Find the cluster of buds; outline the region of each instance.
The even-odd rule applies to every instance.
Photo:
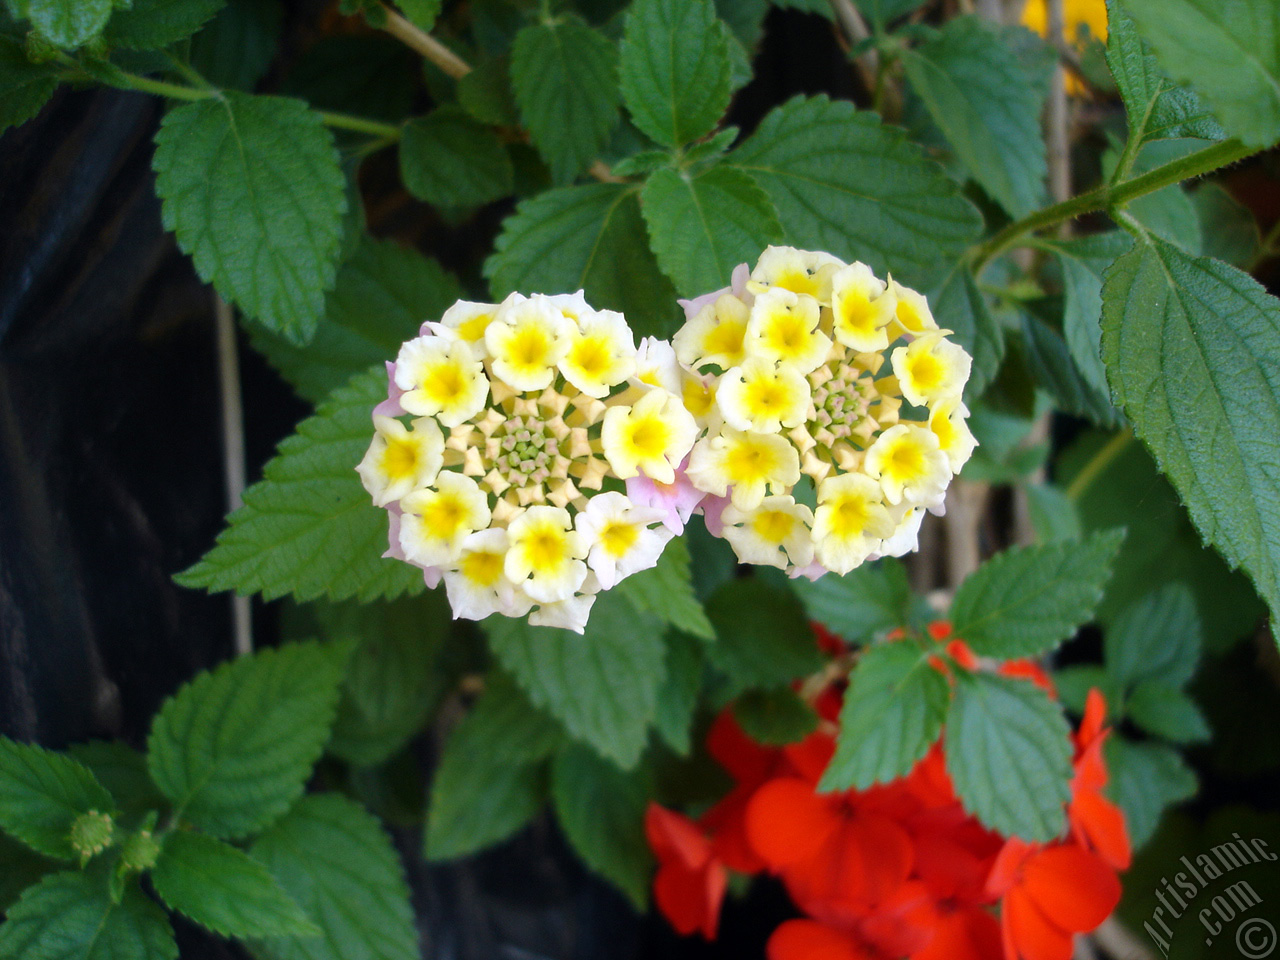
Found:
[[[710,531],[729,540],[741,562],[772,565],[813,579],[828,571],[842,574],[879,555],[900,555],[915,548],[924,510],[940,511],[948,484],[975,447],[962,397],[972,360],[936,323],[923,296],[891,279],[880,281],[864,263],[847,264],[828,254],[770,246],[751,271],[744,264],[735,271],[731,287],[683,303],[688,320],[673,340],[678,360],[699,375],[699,435],[686,468],[692,485],[710,495],[701,505]]]
[[[513,294],[500,304],[458,302],[437,322],[428,322],[388,366],[389,398],[374,410],[375,437],[357,471],[376,504],[390,511],[390,555],[421,567],[429,587],[444,582],[455,618],[481,619],[493,613],[528,618],[531,623],[583,631],[595,595],[637,571],[653,566],[670,538],[681,531],[693,504],[677,512],[652,491],[675,488],[675,469],[688,454],[698,433],[694,418],[658,372],[674,363],[670,345],[650,338],[638,346],[621,313],[594,310],[580,294],[555,296]],[[631,487],[651,495],[632,497]]]

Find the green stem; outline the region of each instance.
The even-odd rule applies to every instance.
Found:
[[[1064,491],[1067,498],[1073,502],[1077,501],[1114,460],[1122,453],[1133,440],[1132,430],[1126,427],[1111,438],[1084,466]]]
[[[1018,243],[1025,234],[1041,230],[1095,211],[1122,206],[1135,199],[1184,180],[1200,176],[1256,153],[1258,148],[1248,147],[1236,140],[1219,142],[1159,167],[1145,174],[1114,185],[1105,184],[1070,199],[1043,209],[1007,226],[975,249],[974,270],[976,275],[996,256]]]
[[[399,141],[401,137],[401,128],[395,125],[369,119],[335,112],[318,111],[325,124],[331,127],[366,133],[393,142]]]

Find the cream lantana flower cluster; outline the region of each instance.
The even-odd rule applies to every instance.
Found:
[[[699,434],[695,419],[682,401],[680,371],[670,344],[648,338],[638,346],[622,314],[591,308],[581,293],[555,296],[511,294],[501,305],[459,301],[436,322],[428,322],[388,366],[389,398],[374,410],[375,437],[357,471],[375,503],[390,511],[390,555],[421,567],[429,587],[443,580],[455,618],[481,619],[495,613],[582,632],[596,593],[653,564],[697,503],[675,474]]]
[[[948,484],[975,447],[962,397],[972,360],[935,322],[924,296],[890,279],[881,280],[863,263],[848,264],[828,254],[770,246],[753,269],[738,267],[729,288],[683,303],[688,320],[673,340],[678,361],[698,378],[684,393],[695,397],[700,434],[687,463],[687,480],[709,496],[700,505],[710,531],[727,539],[742,562],[771,565],[812,579],[828,571],[845,573],[871,558],[914,550],[924,510],[940,511]]]

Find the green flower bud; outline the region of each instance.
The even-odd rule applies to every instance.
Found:
[[[130,872],[140,873],[153,867],[157,861],[161,850],[161,845],[153,836],[150,830],[144,829],[128,837],[123,846],[121,854],[121,865]]]
[[[110,815],[93,810],[78,816],[73,823],[70,832],[70,841],[73,848],[80,856],[82,864],[109,847],[112,843],[114,831],[114,821]]]

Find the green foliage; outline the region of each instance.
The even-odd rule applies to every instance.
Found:
[[[1119,683],[1128,684],[1154,679],[1180,685],[1191,679],[1198,664],[1202,631],[1200,620],[1191,591],[1182,583],[1173,583],[1160,588],[1124,608],[1116,617],[1106,632],[1104,640],[1107,670]]]
[[[1158,239],[1148,238],[1114,263],[1104,286],[1103,351],[1112,388],[1134,427],[1178,490],[1201,534],[1221,551],[1230,564],[1243,567],[1273,611],[1280,610],[1280,480],[1266,466],[1280,426],[1280,400],[1276,370],[1280,355],[1280,305],[1247,275],[1221,262],[1193,257]]]
[[[215,85],[249,91],[262,79],[275,55],[283,17],[283,11],[278,0],[229,0],[219,13],[191,39],[190,56],[192,66],[204,77]]]
[[[176,806],[182,819],[213,835],[233,839],[250,835],[275,821],[302,793],[304,784],[327,742],[336,707],[343,666],[351,650],[348,644],[297,643],[280,649],[269,649],[227,663],[187,684],[164,704],[154,721],[148,742],[148,762],[153,781]]]
[[[333,286],[346,201],[337,153],[319,115],[290,98],[254,96],[228,91],[217,97],[180,106],[166,115],[156,139],[155,168],[165,227],[175,232],[180,247],[193,258],[198,273],[245,312],[296,343],[306,343],[313,334],[326,290]]]
[[[44,875],[64,865],[38,854],[30,848],[0,832],[0,863],[4,864],[4,871],[0,873],[0,915],[6,914],[23,891],[40,881]],[[0,931],[0,943],[4,934]]]
[[[0,133],[12,126],[20,125],[35,116],[52,95],[57,86],[57,69],[50,65],[33,63],[28,60],[22,44],[12,37],[0,36]]]
[[[971,272],[965,264],[958,262],[945,273],[941,281],[930,285],[928,295],[936,320],[942,326],[955,332],[954,340],[966,349],[973,358],[970,378],[965,389],[966,401],[971,402],[983,393],[998,371],[1006,351],[1004,327],[992,313]]]
[[[1159,680],[1147,680],[1137,684],[1126,701],[1126,713],[1135,724],[1148,733],[1174,743],[1193,743],[1208,740],[1211,732],[1203,716],[1193,700],[1176,686]]]
[[[800,741],[816,729],[819,718],[807,702],[788,687],[747,691],[733,703],[733,715],[748,736],[760,743],[771,745],[783,745]]]
[[[459,104],[472,116],[483,123],[509,126],[517,124],[516,108],[509,78],[509,58],[491,58],[478,61],[469,73],[458,80],[457,93]]]
[[[955,634],[965,639],[977,655],[1005,658],[1032,656],[1071,636],[1078,627],[1089,620],[1102,596],[1112,561],[1124,537],[1122,530],[1096,534],[1085,541],[1008,549],[995,557],[960,584],[950,614]]]
[[[759,579],[733,580],[717,589],[705,606],[715,630],[716,640],[709,650],[711,663],[727,676],[732,691],[741,692],[753,687],[774,687],[819,670],[822,661],[802,605],[794,593]]]
[[[876,644],[866,648],[856,668],[852,671],[841,714],[837,749],[818,787],[824,790],[864,789],[906,775],[938,738],[951,699],[947,678],[930,664],[928,652],[910,640]]]
[[[679,630],[699,638],[709,640],[714,638],[714,630],[694,592],[689,549],[683,539],[673,539],[667,545],[655,566],[627,577],[616,587],[637,610],[657,617]]]
[[[1064,338],[1035,316],[1024,314],[1022,318],[1023,343],[1029,367],[1037,383],[1049,392],[1060,409],[1105,426],[1113,425],[1116,419],[1116,412],[1107,398],[1107,392],[1098,390],[1086,377],[1072,355]]]
[[[433,26],[442,6],[442,0],[396,0],[396,4],[413,24],[425,31],[429,31]]]
[[[56,46],[69,50],[79,48],[100,34],[111,16],[113,7],[112,0],[25,0],[24,11],[32,26],[41,36]]]
[[[1067,725],[1061,711],[1040,688],[1028,681],[981,673],[962,675],[956,683],[952,702],[946,716],[945,748],[948,773],[965,808],[987,826],[1001,834],[1045,843],[1061,834],[1065,820],[1064,804],[1070,797],[1071,751]]]
[[[912,596],[904,566],[896,559],[886,558],[876,562],[865,564],[842,576],[828,574],[815,581],[800,578],[794,584],[810,618],[849,641],[865,641],[907,623]]]
[[[128,6],[114,13],[104,33],[105,39],[112,45],[138,50],[160,49],[192,35],[224,6],[227,0],[132,0]]]
[[[486,203],[510,194],[514,188],[512,164],[509,155],[493,130],[474,119],[459,107],[444,106],[424,117],[411,120],[404,128],[400,148],[401,175],[406,188],[420,199],[438,205],[472,205]]]
[[[1164,810],[1171,805],[1195,795],[1198,788],[1196,777],[1176,750],[1167,745],[1151,742],[1137,743],[1119,736],[1111,736],[1104,747],[1110,778],[1107,788],[1108,795],[1124,812],[1130,839],[1135,848],[1141,847],[1154,833]]]
[[[243,594],[259,591],[269,600],[289,593],[301,601],[323,596],[336,600],[354,597],[363,600],[420,592],[424,587],[420,571],[403,563],[383,560],[388,534],[386,513],[373,506],[354,469],[373,438],[370,410],[386,396],[386,373],[378,370],[356,376],[319,407],[316,414],[299,425],[296,433],[281,443],[276,457],[264,467],[264,479],[244,492],[244,506],[232,514],[215,547],[199,563],[176,577],[182,585],[217,590],[234,589]]]
[[[315,935],[320,932],[263,865],[240,850],[214,838],[194,833],[175,832],[166,838],[160,857],[150,875],[156,891],[167,906],[222,936],[248,937],[279,936],[290,934]]]
[[[635,0],[628,9],[621,49],[620,70],[621,91],[635,126],[659,143],[676,149],[709,133],[727,108],[730,97],[730,65],[727,36],[717,27],[715,6],[708,0]]]
[[[69,757],[87,767],[110,794],[115,803],[115,808],[125,821],[140,820],[148,811],[162,808],[167,801],[151,781],[145,755],[122,742],[92,741],[72,746],[66,751]]]
[[[1202,254],[1248,271],[1258,258],[1261,240],[1257,222],[1251,211],[1235,199],[1230,192],[1217,182],[1210,182],[1202,185],[1189,195],[1198,217],[1203,237]]]
[[[274,937],[252,943],[252,952],[261,960],[346,960],[351,957],[373,957],[382,960],[414,960],[421,956],[408,891],[399,857],[377,819],[353,801],[334,793],[305,796],[288,814],[255,840],[250,853],[319,926],[321,938]]]
[[[656,731],[665,743],[680,755],[688,755],[691,748],[691,730],[702,684],[704,664],[702,639],[671,628],[666,633],[665,681],[659,689],[654,725]]]
[[[1059,487],[1048,484],[1030,484],[1025,487],[1029,512],[1038,542],[1051,543],[1081,539],[1083,534],[1078,513],[1074,503]]]
[[[81,815],[93,812],[109,814],[115,810],[114,800],[89,769],[77,761],[34,745],[21,744],[0,736],[0,829],[42,854],[64,860],[76,859],[80,855],[72,843],[72,826]]]
[[[512,48],[511,79],[521,118],[539,152],[546,160],[557,183],[568,182],[596,158],[617,122],[619,98],[617,75],[617,54],[612,42],[573,13],[522,28]]]
[[[923,0],[857,0],[855,5],[867,15],[879,31],[883,30],[890,22],[911,12],[922,5]]]

